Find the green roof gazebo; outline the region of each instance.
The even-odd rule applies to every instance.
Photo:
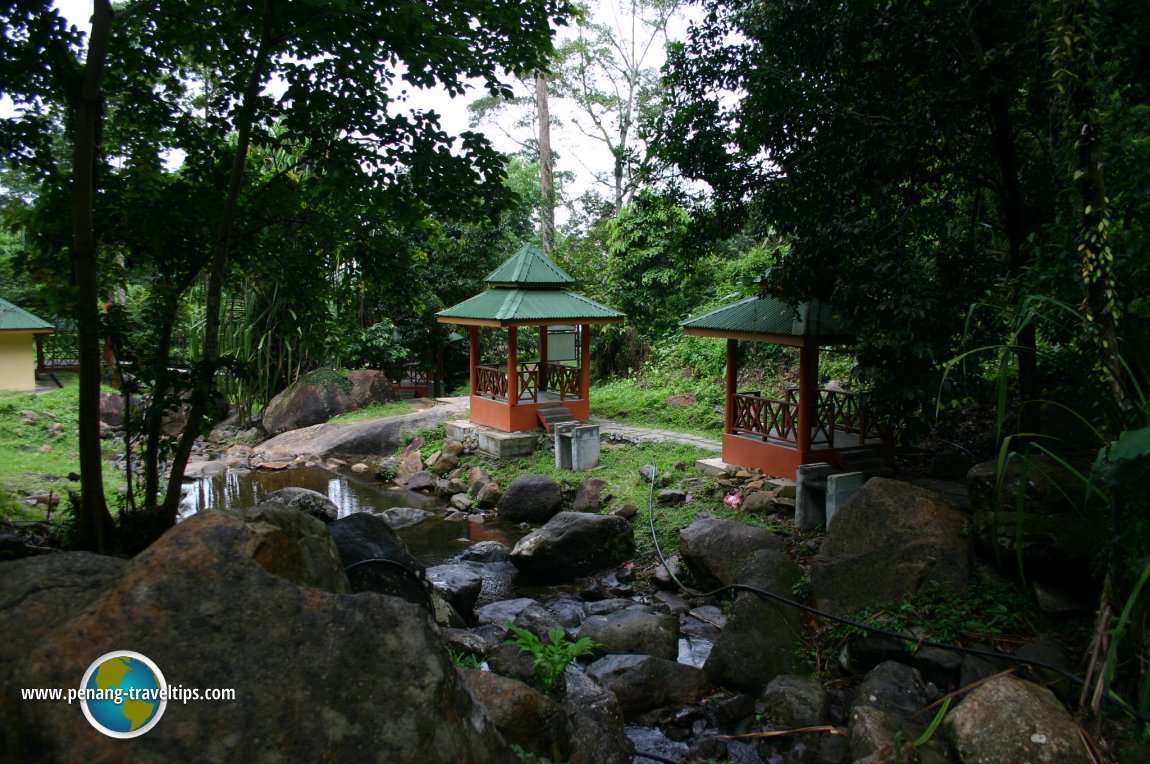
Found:
[[[35,373],[41,365],[40,336],[56,331],[52,324],[5,300],[0,299],[0,390],[31,390],[36,388]]]
[[[687,335],[727,339],[727,359],[725,381],[725,415],[722,456],[726,463],[762,470],[766,474],[794,479],[798,465],[823,461],[847,469],[846,456],[870,450],[886,460],[889,456],[889,443],[852,393],[818,387],[818,356],[820,346],[853,344],[854,336],[835,315],[828,304],[815,300],[794,307],[767,296],[748,297],[679,323]],[[787,390],[782,399],[769,398],[756,391],[738,391],[738,341],[766,342],[800,348],[799,386]]]
[[[470,375],[471,421],[505,432],[530,430],[544,423],[541,410],[565,407],[573,418],[588,419],[590,325],[597,324],[619,324],[625,315],[569,290],[575,280],[555,264],[538,248],[528,243],[485,279],[491,288],[437,314],[437,321],[470,327]],[[500,368],[479,365],[479,326],[506,328],[508,351],[506,364]],[[533,326],[539,327],[539,361],[522,364],[518,358],[518,329]],[[559,335],[565,342],[549,341],[556,327],[574,327],[578,330],[563,330]]]

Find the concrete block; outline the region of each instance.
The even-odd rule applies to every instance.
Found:
[[[462,442],[466,440],[469,435],[477,430],[479,426],[467,420],[454,420],[446,423],[445,428],[446,438],[456,440]]]
[[[825,520],[828,529],[836,513],[860,490],[867,478],[864,472],[849,472],[829,475],[826,484]]]
[[[580,471],[591,469],[599,464],[600,454],[600,427],[596,424],[582,424],[578,422],[555,423],[553,431],[555,450],[556,468]]]
[[[765,481],[765,485],[764,489],[770,491],[777,491],[776,498],[792,499],[796,499],[797,495],[797,485],[795,481],[785,478],[770,478]]]
[[[503,432],[487,427],[479,427],[476,431],[478,442],[478,447],[481,451],[501,459],[528,456],[534,453],[538,444],[538,433],[534,431],[520,432]]]
[[[795,526],[802,530],[814,530],[824,528],[826,524],[826,504],[827,478],[836,471],[829,463],[813,463],[799,466],[796,470],[796,503]]]

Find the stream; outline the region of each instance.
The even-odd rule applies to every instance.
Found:
[[[381,511],[394,507],[414,507],[430,511],[448,511],[449,505],[437,498],[395,487],[385,487],[370,479],[320,467],[300,467],[281,471],[228,471],[224,474],[198,478],[186,485],[180,512],[181,520],[200,511],[254,506],[270,494],[283,488],[296,487],[306,488],[325,495],[337,506],[340,518],[361,511]],[[481,541],[494,540],[512,547],[529,531],[513,523],[487,518],[484,522],[430,520],[395,530],[411,551],[429,567],[450,562],[464,549]],[[669,761],[679,761],[686,755],[687,745],[668,739],[659,729],[628,723],[625,731],[638,750],[656,754]],[[531,597],[542,603],[573,599],[576,586],[517,586],[501,579],[484,582],[485,595],[490,584],[494,596],[488,601],[524,596]],[[704,636],[689,626],[699,624],[688,619],[688,626],[680,636],[678,661],[701,668],[713,644],[713,635]],[[635,762],[651,761],[649,757],[637,756]],[[762,761],[756,757],[745,761]]]
[[[204,510],[254,506],[274,491],[290,487],[306,488],[327,496],[337,506],[340,518],[361,511],[381,511],[394,507],[414,507],[430,511],[446,511],[449,507],[437,498],[403,489],[384,487],[372,480],[319,467],[300,467],[281,471],[229,471],[221,475],[199,478],[187,484],[180,512],[181,519]],[[481,541],[497,540],[511,547],[527,532],[512,523],[490,519],[483,523],[428,521],[396,530],[412,552],[429,566],[439,565],[453,558],[466,548]]]

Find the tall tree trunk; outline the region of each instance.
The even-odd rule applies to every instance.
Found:
[[[102,116],[101,86],[108,52],[113,15],[110,0],[94,0],[91,32],[79,95],[76,103],[73,137],[72,222],[73,231],[72,260],[76,291],[75,315],[78,327],[79,383],[79,417],[78,428],[81,481],[81,504],[77,518],[79,547],[101,552],[110,548],[113,525],[104,494],[99,416],[101,369],[101,322],[99,312],[97,253],[93,221],[97,145],[100,139]]]
[[[182,493],[181,478],[205,415],[212,402],[215,389],[214,381],[219,361],[219,339],[223,284],[226,277],[231,237],[236,217],[253,125],[256,101],[270,60],[273,25],[273,2],[266,0],[263,4],[263,23],[258,47],[244,92],[237,124],[237,141],[224,205],[214,241],[207,277],[203,352],[195,379],[186,424],[174,453],[165,497],[159,515],[164,526],[174,526]]]
[[[537,70],[535,80],[539,124],[538,128],[541,193],[541,238],[544,252],[550,253],[554,247],[555,224],[555,209],[554,186],[550,145],[550,125],[547,76],[544,72]]]
[[[1020,179],[1021,166],[1017,151],[1013,122],[1007,97],[999,91],[989,95],[989,108],[1001,179],[1000,195],[1009,250],[1008,271],[1014,281],[1021,276],[1026,263],[1023,248],[1029,233],[1029,220]],[[1028,322],[1018,332],[1015,338],[1019,388],[1019,430],[1024,433],[1037,434],[1041,432],[1041,412],[1037,403],[1040,398],[1037,359],[1037,341],[1034,322]]]
[[[1103,138],[1097,91],[1098,73],[1094,57],[1096,49],[1093,31],[1098,10],[1096,3],[1085,0],[1062,0],[1058,5],[1059,15],[1051,53],[1055,81],[1065,112],[1063,139],[1068,145],[1069,170],[1079,203],[1078,250],[1085,293],[1083,307],[1086,333],[1095,343],[1112,397],[1119,405],[1124,398],[1121,359],[1118,343],[1117,287],[1109,241],[1109,214],[1103,163]]]

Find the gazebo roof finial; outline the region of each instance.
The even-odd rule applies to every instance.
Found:
[[[532,244],[525,244],[515,254],[485,278],[486,283],[497,286],[548,288],[561,288],[574,284],[575,279],[560,268],[536,246]]]

